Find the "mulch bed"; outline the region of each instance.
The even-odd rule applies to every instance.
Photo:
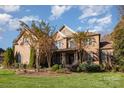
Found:
[[[16,71],[17,76],[18,75],[27,76],[31,76],[36,77],[34,76],[38,77],[39,75],[39,77],[43,76],[47,76],[58,77],[64,75],[68,75],[66,76],[73,74],[71,72],[63,73],[59,73],[51,71],[42,71],[38,72],[31,70],[27,70],[27,72],[21,71]]]

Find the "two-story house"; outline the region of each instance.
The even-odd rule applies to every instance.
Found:
[[[77,52],[78,50],[76,46],[77,46],[73,38],[72,37],[74,33],[78,33],[77,34],[79,33],[75,31],[68,27],[69,26],[63,25],[55,34],[55,47],[52,60],[52,64],[64,64],[71,65],[79,61],[79,54]],[[81,62],[87,62],[99,64],[101,60],[100,52],[101,52],[100,34],[91,32],[88,32],[88,37],[85,43],[86,43],[84,49],[84,50],[81,57]],[[21,32],[17,38],[15,39],[13,44],[14,48],[14,52],[17,57],[15,57],[19,60],[17,61],[20,62],[24,64],[29,64],[30,60],[30,46],[25,42],[27,42],[31,41],[27,38],[23,38],[24,34],[30,34],[34,36],[35,38],[35,35],[30,31],[26,30],[22,32]]]
[[[55,58],[54,62],[59,63],[60,63],[64,64],[64,62],[66,62],[65,64],[73,64],[74,63],[79,61],[79,54],[77,54],[78,49],[77,49],[76,45],[77,47],[76,43],[72,37],[74,33],[78,33],[77,34],[79,33],[72,30],[72,29],[65,25],[63,26],[62,26],[56,34],[55,42],[56,44],[57,50],[56,48],[54,55],[55,53]],[[83,50],[84,55],[81,56],[81,61],[84,62],[93,62],[99,64],[99,58],[100,42],[100,34],[93,33],[89,32],[86,44],[84,48],[84,52]],[[86,57],[83,57],[84,56]]]

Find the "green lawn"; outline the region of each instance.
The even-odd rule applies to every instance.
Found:
[[[114,87],[112,88],[119,87],[124,87],[124,74],[122,73],[114,73],[110,72],[112,73],[105,72],[107,73],[81,73],[75,74],[75,73],[68,76],[67,75],[63,76],[55,77],[50,76],[48,77],[49,76],[40,77],[24,76],[16,75],[14,72],[6,70],[0,70],[0,87],[22,88],[26,87],[27,88],[35,87],[38,88],[42,87],[43,88],[59,88],[57,87],[62,88],[88,88],[86,87],[90,88],[94,88],[98,87],[96,88],[102,87],[100,88],[107,87]]]

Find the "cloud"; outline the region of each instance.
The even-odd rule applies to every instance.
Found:
[[[88,20],[88,24],[92,24],[97,23],[97,18],[92,18]]]
[[[10,20],[8,24],[9,26],[9,28],[14,29],[20,28],[19,27],[19,22],[20,20],[28,24],[32,21],[39,21],[41,19],[37,16],[25,16],[21,18],[15,18]]]
[[[88,21],[89,24],[96,24],[103,25],[111,23],[112,19],[112,15],[110,14],[108,15],[107,15],[101,18],[90,18]]]
[[[20,10],[20,6],[16,5],[1,5],[0,8],[2,10],[5,12],[12,12],[19,11]]]
[[[77,27],[76,31],[81,31],[82,29],[82,27],[80,26],[78,27]]]
[[[8,28],[8,30],[17,28],[18,24],[18,18],[13,18],[13,16],[9,14],[5,13],[4,14],[0,14],[0,27],[1,29]]]
[[[8,28],[8,30],[17,30],[15,29],[19,28],[19,20],[23,21],[28,24],[30,22],[34,20],[37,21],[39,21],[41,19],[37,16],[24,16],[20,18],[14,18],[13,16],[6,13],[2,14],[0,14],[0,26],[1,30],[3,28]]]
[[[52,14],[49,18],[50,20],[54,20],[60,18],[58,17],[62,17],[60,16],[67,11],[69,11],[71,8],[71,6],[65,6],[67,5],[59,6],[55,5],[57,6],[52,6],[51,12]]]
[[[101,6],[95,5],[97,6],[94,5],[92,6],[80,6],[80,8],[79,8],[82,13],[81,14],[79,17],[79,20],[81,20],[88,17],[98,16],[103,14],[107,12],[107,10],[108,12],[111,7],[112,6]]]
[[[89,28],[90,28],[94,31],[100,31],[101,32],[109,27],[109,23],[110,25],[112,21],[112,15],[110,14],[103,17],[99,18],[92,18],[88,20],[88,22],[90,26]]]
[[[25,16],[20,19],[18,19],[25,22],[34,21],[32,20],[39,21],[40,20],[38,16]]]
[[[12,16],[8,14],[4,13],[2,14],[0,14],[0,24],[7,24],[5,23],[9,22],[10,19],[12,19]]]
[[[19,20],[23,21],[28,24],[32,21],[35,20],[35,21],[39,21],[41,19],[37,16],[24,16],[20,18],[15,18],[12,16],[8,14],[4,13],[5,14],[0,14],[0,40],[3,39],[2,34],[3,33],[6,31],[16,31],[19,27]]]
[[[111,15],[110,11],[112,7],[113,6],[103,6],[105,5],[101,6],[102,5],[98,6],[100,5],[95,5],[91,6],[80,6],[79,9],[81,11],[81,15],[77,18],[79,19],[81,23],[83,23],[87,24],[88,27],[87,27],[90,31],[95,32],[104,32],[102,31],[109,28],[109,24],[111,24],[112,20],[112,13]]]
[[[110,24],[112,20],[112,15],[110,14],[102,18],[97,20],[97,21],[99,25],[103,25]]]

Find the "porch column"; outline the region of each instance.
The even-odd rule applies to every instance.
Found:
[[[62,53],[62,64],[64,68],[66,64],[66,58],[65,53]]]
[[[74,63],[78,63],[78,53],[77,50],[74,54]]]

